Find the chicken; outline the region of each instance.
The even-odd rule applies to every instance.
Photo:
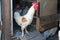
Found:
[[[21,16],[19,12],[15,11],[17,12],[14,12],[14,18],[16,22],[20,27],[21,25],[22,34],[22,38],[24,35],[24,30],[25,30],[27,34],[28,32],[26,28],[26,27],[32,23],[33,17],[36,10],[37,12],[38,8],[38,3],[36,2],[32,2],[32,5],[29,9],[27,13],[28,14],[26,14],[23,16]]]

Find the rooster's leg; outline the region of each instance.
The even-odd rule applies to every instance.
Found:
[[[22,32],[22,38],[24,35],[24,28],[21,28]]]
[[[29,33],[25,27],[25,31],[28,35]]]

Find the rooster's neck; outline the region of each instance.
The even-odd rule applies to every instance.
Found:
[[[26,15],[32,17],[33,17],[33,16],[35,12],[34,6],[31,6]]]

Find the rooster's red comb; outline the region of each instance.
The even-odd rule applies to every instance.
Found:
[[[34,9],[37,10],[38,10],[38,2],[34,1],[33,3],[32,1],[32,6],[34,6]]]
[[[37,4],[39,3],[35,1],[31,3],[33,4],[31,5]]]

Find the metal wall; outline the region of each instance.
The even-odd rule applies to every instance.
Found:
[[[40,4],[40,16],[45,16],[55,14],[57,13],[57,0],[39,0]]]

